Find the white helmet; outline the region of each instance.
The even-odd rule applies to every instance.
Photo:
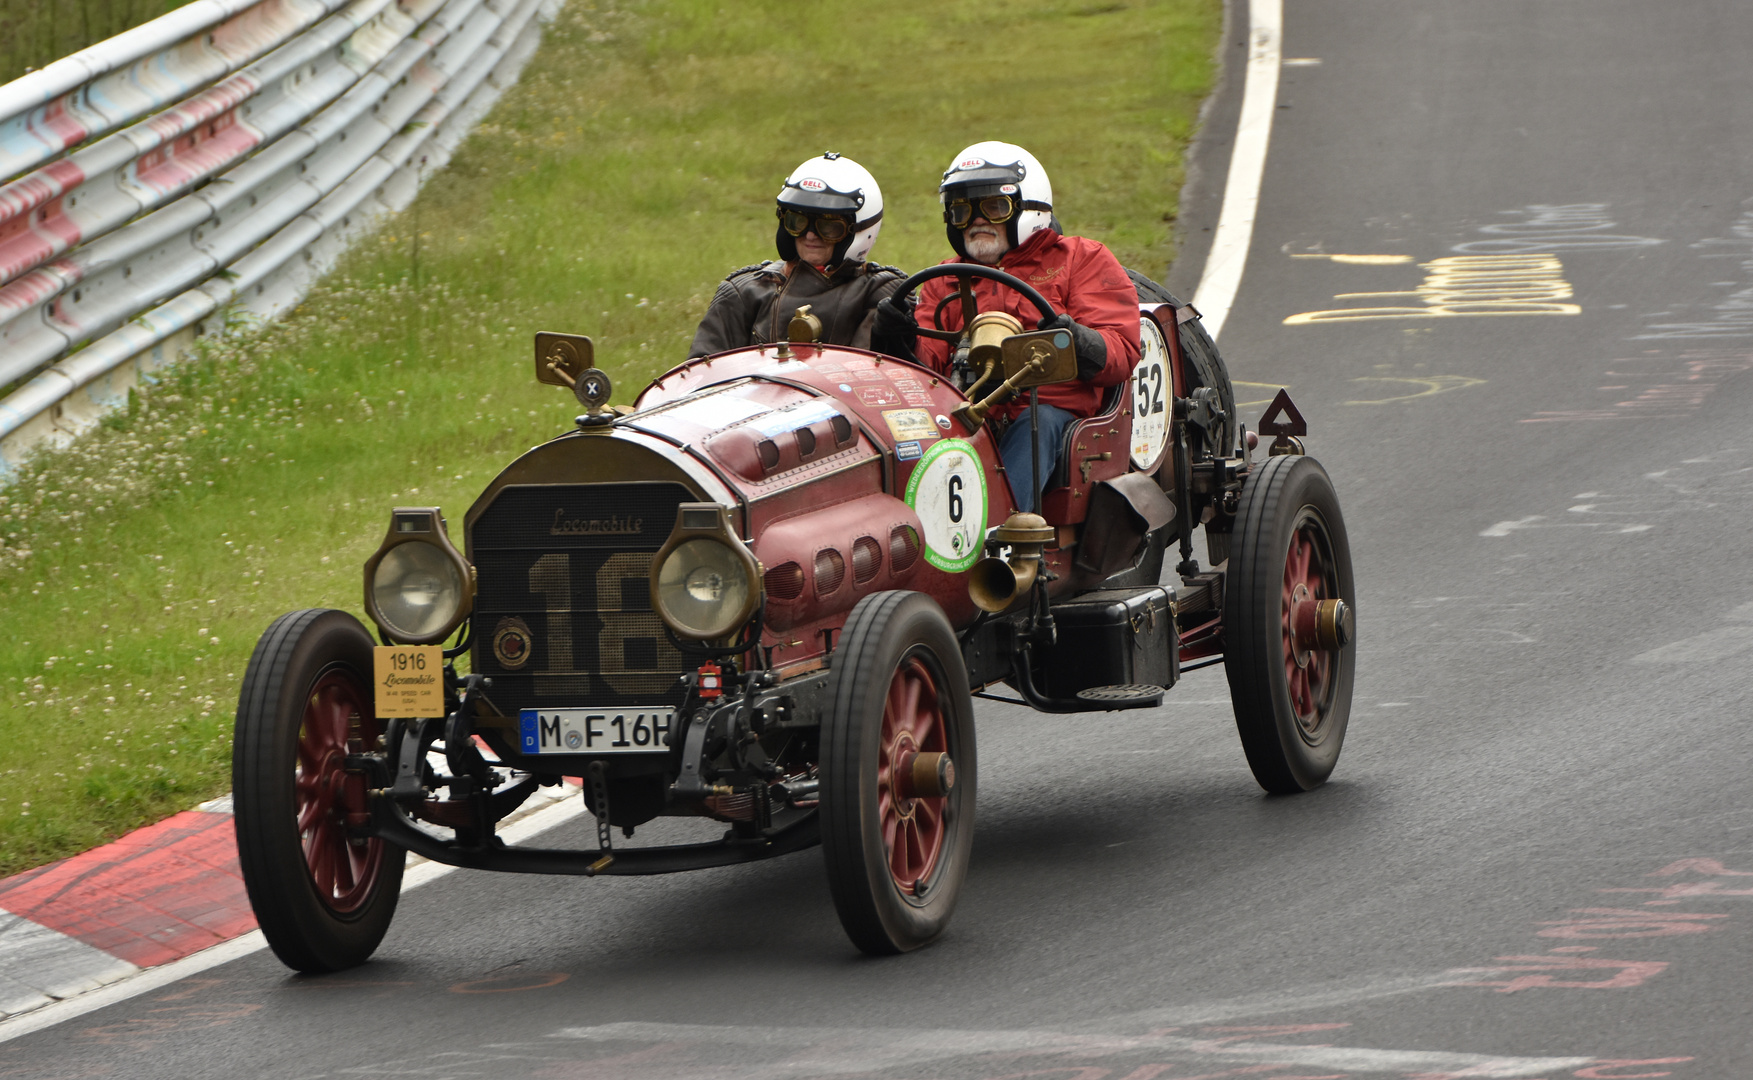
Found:
[[[1051,183],[1047,174],[1035,157],[1021,147],[1003,142],[987,141],[971,145],[959,153],[944,174],[940,189],[940,201],[946,206],[945,219],[949,242],[958,255],[966,257],[963,241],[963,230],[950,223],[948,204],[953,198],[973,200],[990,195],[1010,195],[1018,201],[1019,209],[1005,224],[1012,249],[1018,247],[1039,231],[1053,226]]]
[[[834,266],[849,260],[865,261],[877,238],[883,213],[883,196],[874,178],[863,166],[833,151],[804,162],[788,176],[777,197],[776,213],[782,215],[788,210],[849,215],[854,219],[853,230],[835,244],[832,259]],[[776,234],[776,245],[782,258],[790,262],[798,258],[794,237],[781,225]]]

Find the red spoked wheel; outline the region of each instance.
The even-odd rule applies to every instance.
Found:
[[[879,807],[888,866],[895,885],[904,892],[921,896],[943,848],[945,830],[944,795],[933,789],[943,787],[940,782],[923,792],[914,775],[924,766],[934,779],[939,764],[923,755],[947,759],[948,751],[942,707],[938,687],[926,663],[915,655],[904,661],[894,674],[884,706],[877,782]],[[940,767],[950,770],[950,783],[953,788],[953,757]]]
[[[822,728],[820,809],[825,863],[838,914],[851,939],[864,951],[881,955],[908,951],[935,939],[946,927],[966,875],[973,828],[976,765],[972,705],[960,649],[942,608],[924,594],[896,591],[870,595],[853,610],[834,655],[833,706]]]
[[[1321,646],[1319,628],[1323,601],[1334,599],[1337,591],[1324,531],[1309,511],[1292,532],[1284,567],[1281,619],[1286,678],[1291,708],[1306,738],[1315,736],[1333,688],[1335,651]]]
[[[371,690],[372,640],[358,620],[345,612],[314,609],[287,614],[274,622],[258,643],[242,683],[234,738],[233,789],[240,868],[259,926],[278,957],[291,968],[307,972],[335,971],[365,962],[387,933],[398,899],[405,861],[401,849],[361,833],[369,820],[367,777],[345,769],[347,755],[377,750],[382,732]]]
[[[375,746],[380,733],[370,693],[351,670],[334,667],[320,677],[306,700],[298,741],[295,785],[298,826],[306,862],[317,895],[330,910],[343,915],[356,911],[372,893],[382,866],[385,846],[379,839],[350,837],[349,830],[369,822],[366,776],[344,771],[345,756]]]
[[[1226,583],[1224,623],[1225,661],[1239,733],[1252,770],[1262,786],[1275,794],[1308,790],[1326,781],[1337,761],[1349,714],[1355,654],[1353,640],[1354,582],[1344,524],[1330,479],[1317,461],[1303,456],[1270,457],[1246,480],[1231,537],[1233,546]]]

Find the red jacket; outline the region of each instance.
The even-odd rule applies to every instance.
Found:
[[[1064,408],[1081,418],[1096,414],[1105,388],[1127,381],[1140,358],[1140,319],[1136,289],[1114,255],[1103,244],[1083,237],[1065,237],[1045,228],[1002,257],[997,268],[1028,282],[1059,311],[1102,335],[1107,346],[1107,364],[1092,382],[1076,381],[1040,388],[1040,401]],[[986,279],[974,279],[973,288],[979,311],[1001,310],[1019,317],[1026,330],[1034,330],[1041,316],[1034,304],[1014,290]],[[939,302],[956,291],[956,278],[946,277],[931,280],[920,288],[917,310],[920,326],[933,328],[932,315]],[[947,375],[952,344],[921,336],[915,349],[919,362]],[[962,327],[961,305],[953,301],[943,308],[943,329],[956,330]],[[1014,417],[1026,404],[1025,394],[997,411]],[[954,258],[945,263],[972,261]]]

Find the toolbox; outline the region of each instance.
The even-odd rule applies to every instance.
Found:
[[[1098,686],[1131,685],[1173,686],[1178,674],[1178,637],[1172,607],[1172,595],[1168,587],[1158,586],[1094,590],[1051,608],[1056,627],[1056,642],[1040,676],[1050,697],[1073,698],[1078,691]]]

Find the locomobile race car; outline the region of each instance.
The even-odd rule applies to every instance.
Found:
[[[1344,524],[1328,473],[1302,450],[1303,421],[1282,391],[1253,432],[1238,421],[1229,377],[1195,310],[1136,273],[1144,350],[1134,377],[1068,430],[1037,515],[1017,511],[988,413],[1011,396],[1076,377],[1071,335],[976,309],[972,279],[990,278],[1055,312],[1028,283],[989,267],[950,263],[913,274],[902,294],[937,276],[956,276],[965,332],[920,327],[956,348],[949,376],[876,352],[819,344],[820,323],[804,308],[791,319],[789,341],[688,361],[649,384],[631,407],[607,408],[611,385],[583,336],[537,335],[536,378],[570,388],[587,410],[572,429],[511,462],[468,509],[459,553],[437,507],[394,507],[383,543],[365,565],[364,605],[384,644],[347,612],[311,609],[281,616],[258,642],[242,687],[234,739],[234,795],[241,868],[261,930],[286,965],[315,973],[360,964],[378,947],[395,911],[407,851],[463,868],[588,876],[654,874],[755,861],[821,845],[837,914],[855,945],[871,954],[910,951],[944,931],[969,868],[978,778],[973,696],[1001,696],[1055,714],[1154,707],[1187,669],[1223,662],[1247,763],[1268,792],[1305,791],[1328,778],[1345,734],[1353,683],[1353,577]],[[556,850],[504,845],[495,827],[537,790],[576,777],[596,826],[596,849]],[[634,829],[662,815],[710,818],[729,826],[712,842],[630,847]],[[1194,558],[1193,531],[1203,525],[1209,567]]]

